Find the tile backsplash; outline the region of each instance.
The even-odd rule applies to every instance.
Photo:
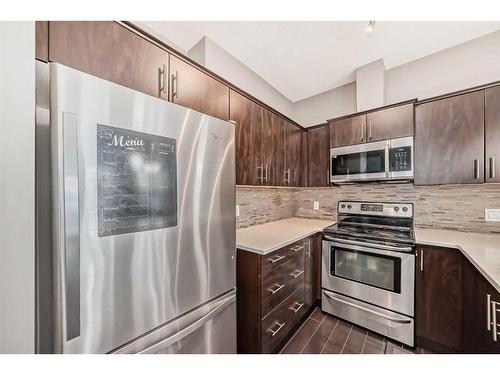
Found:
[[[391,184],[365,183],[363,184],[346,185],[324,188],[273,188],[237,187],[237,204],[240,204],[240,215],[237,219],[237,227],[239,228],[294,216],[310,218],[320,218],[337,219],[337,213],[336,208],[338,200],[356,200],[396,202],[410,202],[415,204],[415,225],[422,227],[449,229],[456,229],[466,231],[500,233],[500,222],[484,222],[484,208],[500,208],[500,184],[461,185],[419,186],[411,184]],[[319,201],[319,210],[313,210],[313,201]]]

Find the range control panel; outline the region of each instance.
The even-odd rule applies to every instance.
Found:
[[[377,216],[398,217],[404,217],[409,218],[413,217],[413,203],[386,203],[364,202],[340,201],[338,203],[338,214],[353,214]]]

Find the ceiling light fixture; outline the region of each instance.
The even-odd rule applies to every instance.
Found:
[[[369,22],[366,28],[365,27],[365,31],[367,34],[371,34],[373,32],[375,24],[375,21],[369,21]]]

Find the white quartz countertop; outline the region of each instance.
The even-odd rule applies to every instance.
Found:
[[[428,229],[416,227],[415,230],[415,237],[417,244],[430,245],[459,249],[490,283],[500,292],[500,235],[494,235],[448,230]]]
[[[327,227],[334,224],[336,221],[314,219],[294,218],[289,218],[240,229],[236,231],[236,238],[237,248],[261,254],[265,254],[269,253],[322,230]]]

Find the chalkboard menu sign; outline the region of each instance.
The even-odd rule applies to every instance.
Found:
[[[164,137],[98,124],[97,129],[97,179],[98,201],[98,236],[106,236],[171,227],[177,225],[177,186],[176,163],[176,139]]]

